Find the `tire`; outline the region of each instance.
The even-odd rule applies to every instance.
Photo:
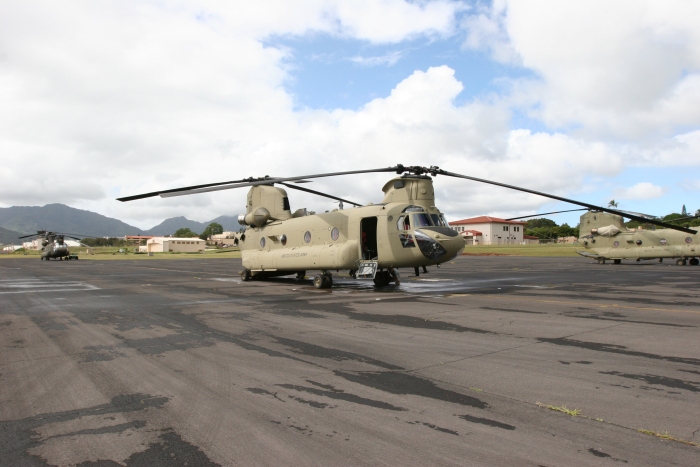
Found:
[[[331,274],[329,273],[325,273],[324,275],[323,273],[325,286],[324,288],[331,288],[333,285],[333,279]]]
[[[677,259],[676,262],[677,265],[680,266],[685,266],[686,264],[686,260],[684,259]]]
[[[314,275],[313,283],[314,287],[318,289],[320,289],[325,288],[326,280],[324,280],[324,275],[320,274],[319,274],[315,276]]]
[[[605,264],[605,259],[601,258],[599,259],[598,260],[598,264]]]
[[[297,271],[296,278],[298,280],[302,280],[304,279],[306,275],[306,271],[299,271],[298,273]]]
[[[374,282],[375,286],[380,287],[384,287],[388,285],[390,280],[389,276],[387,271],[380,271],[375,274]]]
[[[250,281],[251,277],[251,273],[250,270],[244,269],[245,270],[241,271],[241,280],[245,282]]]
[[[614,264],[621,264],[621,259],[615,259],[614,262]]]
[[[689,260],[689,264],[693,266],[698,266],[696,265],[700,264],[700,260],[697,259],[699,258],[692,258]]]

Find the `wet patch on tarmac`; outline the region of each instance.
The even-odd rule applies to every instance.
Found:
[[[311,387],[288,384],[278,384],[277,386],[288,389],[320,396],[375,408],[396,411],[406,411],[407,409],[384,402],[355,395],[333,387],[329,385],[325,385],[311,381],[306,381],[318,387]]]
[[[171,429],[167,429],[163,434],[159,436],[159,442],[150,444],[148,449],[142,452],[134,453],[122,464],[110,461],[84,462],[77,467],[116,467],[124,464],[128,467],[139,467],[143,466],[156,467],[187,467],[191,466],[204,467],[222,467],[221,465],[210,460],[206,454],[196,446],[183,440],[181,436]]]
[[[246,390],[254,394],[263,395],[269,395],[282,402],[286,402],[285,401],[277,396],[278,392],[273,392],[260,388],[246,388]]]
[[[38,456],[28,453],[46,441],[46,439],[41,439],[37,431],[41,426],[74,420],[85,417],[118,414],[122,414],[150,409],[161,409],[168,402],[170,398],[139,394],[128,394],[114,397],[108,403],[86,408],[60,412],[40,414],[20,420],[0,421],[0,450],[3,454],[2,462],[6,465],[11,466],[25,465],[30,466],[49,466],[48,462]],[[100,427],[93,430],[101,430],[122,429],[118,424],[119,428],[109,427]],[[124,430],[131,428],[123,426]]]
[[[135,421],[92,429],[87,429],[66,433],[45,438],[44,441],[55,438],[85,435],[95,435],[115,433],[123,433],[130,429],[139,429],[146,426],[146,422],[142,420],[135,420]]]
[[[332,310],[326,310],[327,312],[344,315],[351,319],[372,323],[393,325],[402,327],[445,331],[462,332],[467,332],[483,334],[498,334],[491,331],[476,328],[466,327],[452,323],[406,315],[392,315],[352,312],[347,312]]]
[[[544,312],[532,311],[516,309],[504,308],[493,307],[487,306],[481,306],[478,308],[485,310],[499,311],[506,312],[516,313],[537,314],[547,314]]]
[[[215,345],[215,340],[210,338],[204,337],[199,333],[182,332],[180,333],[159,337],[140,339],[127,339],[123,341],[127,346],[131,347],[144,354],[155,355],[159,355],[169,351],[184,350],[195,348],[207,347]]]
[[[469,415],[458,415],[458,417],[469,422],[481,424],[497,428],[508,430],[515,430],[517,427],[507,424],[503,423],[493,420],[485,418],[471,416]]]
[[[679,379],[647,374],[642,375],[640,374],[631,374],[614,371],[606,372],[601,371],[600,374],[619,376],[625,378],[634,380],[643,381],[649,384],[663,386],[675,389],[680,389],[698,393],[700,392],[700,383],[688,381],[686,381]]]
[[[288,398],[296,401],[310,406],[314,408],[318,408],[323,409],[329,407],[333,408],[338,406],[330,406],[330,404],[320,402],[316,401],[303,399],[298,397],[295,397],[289,394]]]
[[[484,409],[489,405],[477,398],[441,388],[430,380],[407,374],[398,372],[359,372],[354,374],[335,370],[334,374],[352,382],[393,394],[404,395],[414,395],[477,408]]]
[[[651,359],[667,361],[675,363],[687,364],[696,366],[700,366],[700,359],[680,357],[666,356],[637,351],[629,350],[625,346],[621,346],[612,344],[608,344],[580,341],[563,337],[565,338],[537,338],[538,342],[562,346],[581,348],[600,352],[604,352]]]
[[[603,321],[610,321],[624,323],[639,324],[643,324],[657,326],[662,326],[684,328],[695,328],[698,326],[679,324],[659,322],[624,319],[628,317],[619,313],[609,312],[604,312],[599,314],[587,314],[587,315],[572,313],[565,313],[566,317],[586,319],[591,319]]]
[[[356,361],[391,370],[403,370],[404,368],[354,353],[325,347],[300,341],[280,337],[272,336],[277,342],[292,349],[293,352],[295,353],[338,361],[345,361],[349,360]]]
[[[609,458],[614,461],[619,462],[628,463],[628,461],[623,459],[614,458],[610,455],[604,452],[600,451],[597,450],[593,448],[589,448],[588,451],[590,453],[597,457],[602,458]]]
[[[65,323],[66,319],[65,317],[59,317],[44,315],[38,316],[32,316],[32,320],[41,330],[45,332],[58,331],[64,331],[68,329]]]
[[[440,427],[434,424],[427,423],[427,422],[416,421],[414,422],[405,422],[412,425],[417,424],[422,425],[437,431],[450,434],[452,435],[459,436],[459,433],[456,431]]]
[[[99,346],[87,346],[82,349],[86,352],[83,356],[81,363],[100,362],[113,360],[116,358],[123,357],[126,355],[119,351],[116,346],[97,345]]]

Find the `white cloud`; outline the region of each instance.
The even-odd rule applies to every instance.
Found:
[[[647,139],[672,136],[678,127],[697,126],[700,122],[700,113],[696,110],[700,101],[700,29],[696,27],[700,18],[700,3],[680,1],[657,2],[635,0],[612,2],[602,0],[585,2],[563,2],[555,0],[526,1],[495,1],[486,12],[469,17],[462,25],[468,29],[467,47],[490,48],[495,59],[521,65],[537,74],[538,79],[523,80],[522,90],[535,105],[530,108],[531,114],[553,128],[578,127],[579,132],[593,138]]]
[[[617,189],[615,193],[615,198],[630,200],[646,200],[658,198],[662,196],[667,192],[666,188],[647,182],[640,182],[630,187]]]
[[[370,57],[358,56],[350,58],[350,61],[359,65],[371,67],[372,66],[379,66],[381,65],[392,66],[398,62],[402,57],[404,55],[402,51],[393,51],[381,56],[372,56]]]

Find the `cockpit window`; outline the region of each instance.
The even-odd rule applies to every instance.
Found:
[[[430,215],[426,213],[413,213],[414,228],[426,227],[427,226],[432,226],[434,225]]]
[[[402,230],[410,230],[411,226],[410,225],[410,216],[406,215],[404,216],[400,216],[397,222],[397,229],[401,231]]]
[[[448,227],[448,224],[446,220],[442,214],[431,214],[431,217],[434,225],[437,226]]]
[[[425,211],[423,207],[415,205],[409,205],[409,206],[405,208],[402,212],[423,212]]]

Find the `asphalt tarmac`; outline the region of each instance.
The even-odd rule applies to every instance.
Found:
[[[2,259],[0,265],[0,466],[267,466],[382,466],[466,466],[700,465],[700,418],[700,267],[651,262],[600,265],[583,258],[462,257],[418,277],[402,269],[402,285],[375,289],[372,283],[336,275],[333,290],[314,290],[310,280],[279,279],[243,283],[237,274],[241,260],[52,261]]]

